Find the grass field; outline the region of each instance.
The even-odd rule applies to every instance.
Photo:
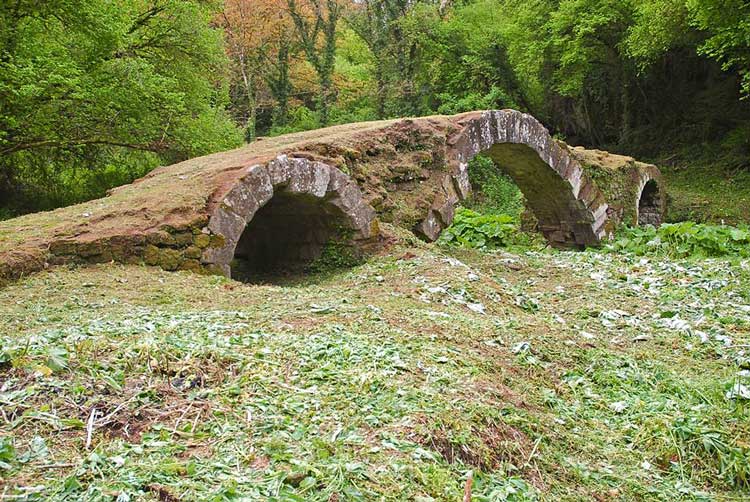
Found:
[[[369,500],[458,501],[470,485],[472,500],[746,500],[750,494],[750,423],[747,405],[750,394],[747,348],[750,338],[750,263],[736,260],[667,261],[595,252],[523,251],[518,253],[462,251],[421,245],[395,248],[352,270],[259,286],[138,266],[105,265],[40,273],[0,290],[0,500],[227,500],[324,501]]]

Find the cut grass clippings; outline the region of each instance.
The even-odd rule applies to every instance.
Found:
[[[473,500],[742,500],[748,496],[748,346],[750,335],[750,262],[737,259],[677,260],[596,253],[479,251],[422,246],[399,248],[345,272],[310,278],[282,286],[246,285],[223,279],[135,266],[106,265],[40,273],[0,290],[0,494],[10,500],[443,500],[462,500],[469,475]]]

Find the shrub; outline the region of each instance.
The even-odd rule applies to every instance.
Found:
[[[441,234],[440,243],[451,244],[475,248],[484,248],[501,247],[512,243],[512,237],[518,233],[517,221],[511,216],[503,214],[482,214],[460,206],[457,211],[452,225]]]
[[[501,170],[490,157],[479,155],[469,162],[469,177],[473,192],[467,204],[470,208],[482,213],[501,214],[506,214],[518,219],[524,210],[524,197],[520,190],[510,177]]]
[[[614,252],[630,252],[637,255],[656,254],[678,257],[698,256],[703,257],[738,256],[746,257],[750,256],[750,229],[746,227],[735,227],[723,225],[716,225],[700,224],[690,221],[679,223],[665,224],[657,229],[652,226],[634,228],[624,227],[616,240],[604,249]]]

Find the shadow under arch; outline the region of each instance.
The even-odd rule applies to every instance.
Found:
[[[372,238],[378,233],[375,212],[365,201],[355,181],[338,169],[327,164],[302,158],[289,158],[284,154],[264,165],[257,165],[247,168],[246,172],[223,198],[209,218],[208,228],[213,234],[223,236],[224,241],[221,246],[207,249],[202,258],[202,263],[212,265],[226,276],[247,281],[254,275],[263,275],[278,269],[300,269],[318,258],[329,240],[335,239],[352,246]]]
[[[637,209],[637,222],[639,226],[653,225],[654,227],[658,227],[662,224],[663,204],[663,197],[657,181],[653,179],[648,179],[643,185],[638,198]]]
[[[434,203],[425,219],[417,226],[417,231],[430,240],[435,240],[443,229],[451,225],[456,205],[471,193],[468,171],[469,160],[480,153],[488,156],[510,176],[522,192],[539,223],[539,229],[552,245],[562,247],[598,246],[609,233],[607,212],[608,206],[602,193],[567,149],[554,140],[544,126],[530,115],[512,110],[502,110],[468,114],[458,122],[464,127],[449,140],[453,151],[451,180],[443,185],[443,193]]]

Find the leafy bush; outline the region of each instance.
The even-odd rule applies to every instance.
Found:
[[[311,263],[306,269],[310,272],[317,273],[328,272],[356,266],[363,263],[363,258],[355,252],[355,250],[343,240],[330,239],[325,245],[320,256]]]
[[[469,162],[469,178],[474,192],[468,202],[470,208],[482,213],[505,214],[518,219],[524,210],[524,198],[520,190],[513,180],[498,167],[491,158],[479,155]]]
[[[624,251],[639,255],[654,254],[660,254],[675,257],[687,257],[691,256],[712,257],[736,255],[746,257],[750,256],[750,229],[746,227],[737,227],[718,225],[699,224],[691,221],[671,224],[665,224],[657,229],[652,226],[633,228],[625,227],[616,241],[606,247],[607,250],[617,252]]]
[[[482,214],[466,208],[460,207],[457,211],[452,225],[441,234],[440,242],[446,244],[454,244],[462,246],[475,248],[498,247],[505,246],[513,242],[513,236],[519,232],[516,221],[513,217],[503,214]]]

